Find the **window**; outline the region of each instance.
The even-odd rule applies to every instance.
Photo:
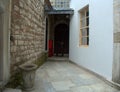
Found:
[[[80,46],[88,46],[89,44],[89,6],[88,6],[84,7],[84,8],[80,10],[80,43],[79,41]]]
[[[60,9],[61,7],[61,9],[65,8],[69,8],[69,2],[71,1],[67,0],[53,0],[55,1],[51,0],[51,2],[52,6],[56,8],[57,10],[57,8]],[[52,2],[53,2],[53,3],[52,4]]]

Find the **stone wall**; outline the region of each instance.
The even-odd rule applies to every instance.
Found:
[[[12,0],[12,4],[11,21],[11,25],[10,44],[11,54],[10,52],[11,58],[11,72],[18,68],[17,67],[17,66],[24,63],[28,63],[35,62],[41,55],[41,53],[43,53],[45,46],[44,48],[45,32],[45,24],[44,7],[43,8],[44,3],[43,0],[42,1],[38,0]]]
[[[114,52],[113,67],[113,73],[112,80],[115,82],[120,83],[120,0],[114,0]]]

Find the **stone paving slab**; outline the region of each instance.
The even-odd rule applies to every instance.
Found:
[[[89,73],[88,73],[77,66],[67,61],[49,61],[47,62],[41,67],[36,71],[35,88],[34,90],[28,92],[120,92],[120,91],[108,85],[103,81],[99,79],[93,75],[92,75]],[[24,90],[23,92],[25,92]]]
[[[62,91],[69,90],[71,86],[72,87],[76,85],[73,83],[69,80],[70,81],[60,81],[52,82],[53,88],[55,88],[56,91]]]

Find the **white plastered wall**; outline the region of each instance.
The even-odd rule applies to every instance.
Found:
[[[69,55],[69,59],[74,62],[96,73],[110,80],[111,80],[112,76],[112,72],[113,54],[113,0],[76,0],[71,0],[71,2],[70,7],[74,9],[74,14],[75,15],[71,16],[70,23],[70,47],[69,51],[70,51]],[[80,23],[80,16],[78,11],[87,5],[89,5],[89,17],[90,21],[89,28],[89,45],[90,46],[86,47],[79,46],[79,41]]]

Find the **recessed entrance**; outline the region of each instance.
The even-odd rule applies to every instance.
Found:
[[[60,56],[58,55],[63,56],[67,54],[68,56],[69,52],[69,26],[66,24],[59,24],[55,27],[54,36],[54,54],[55,52],[56,56]]]

